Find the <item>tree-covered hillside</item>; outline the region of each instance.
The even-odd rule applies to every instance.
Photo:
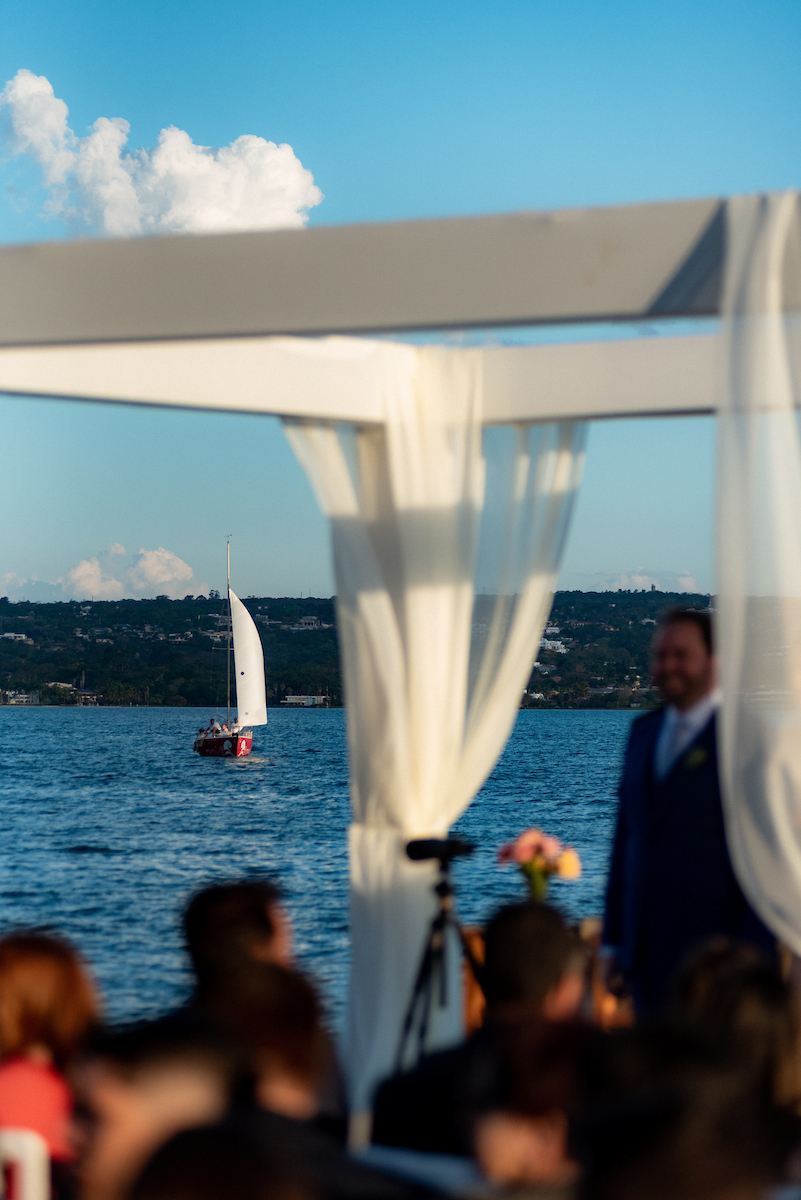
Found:
[[[49,603],[12,602],[0,597],[0,693],[38,691],[43,704],[79,703],[81,692],[95,694],[103,705],[213,706],[225,702],[225,605],[218,596],[171,599]],[[658,615],[674,605],[706,608],[709,596],[653,592],[561,592],[556,595],[544,641],[523,703],[536,707],[644,707],[656,701],[648,686],[648,647]],[[245,602],[257,623],[264,648],[268,703],[277,705],[289,694],[325,694],[333,706],[342,702],[333,599],[247,598]]]

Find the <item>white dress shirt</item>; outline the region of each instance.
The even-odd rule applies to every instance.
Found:
[[[666,708],[662,724],[657,739],[654,752],[654,773],[657,780],[661,781],[665,779],[680,756],[695,741],[721,703],[720,688],[716,688],[683,713],[672,705]]]

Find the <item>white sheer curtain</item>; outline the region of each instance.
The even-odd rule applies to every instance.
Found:
[[[801,955],[801,442],[798,423],[799,303],[801,296],[801,244],[798,196],[787,193],[729,200],[727,263],[724,298],[725,387],[719,405],[718,626],[724,696],[719,735],[721,773],[729,843],[737,875],[751,903],[770,928],[797,953]]]
[[[555,577],[583,464],[584,426],[569,423],[482,431],[482,352],[384,344],[382,426],[364,427],[286,420],[286,432],[332,524],[340,640],[348,723],[353,821],[350,832],[352,958],[347,1057],[354,1108],[368,1108],[375,1083],[392,1069],[403,1017],[433,907],[431,866],[409,863],[403,849],[410,836],[444,836],[492,770],[513,725],[551,603]],[[455,973],[447,1010],[436,1010],[431,1040],[454,1040],[462,1029],[460,996]]]

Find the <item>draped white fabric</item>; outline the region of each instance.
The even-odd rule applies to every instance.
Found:
[[[410,836],[444,836],[492,770],[512,727],[550,607],[556,573],[583,464],[584,426],[570,423],[482,430],[482,356],[478,351],[387,344],[383,345],[383,424],[369,427],[285,420],[287,434],[332,524],[339,628],[348,723],[353,823],[350,831],[352,964],[347,1057],[354,1108],[368,1106],[376,1081],[392,1069],[402,1020],[433,906],[431,867],[407,861],[403,847]],[[436,1011],[432,1042],[455,1039],[462,1028],[459,988],[451,987],[449,1008]]]
[[[719,734],[721,771],[729,842],[738,878],[757,912],[784,942],[801,955],[801,440],[796,409],[799,402],[799,300],[801,296],[801,225],[797,195],[789,193],[729,200],[724,340],[727,369],[719,410],[718,625],[724,697]]]

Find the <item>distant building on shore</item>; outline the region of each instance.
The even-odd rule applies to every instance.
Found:
[[[9,706],[39,706],[40,702],[40,696],[38,691],[34,691],[26,693],[19,691],[4,691],[0,693],[0,705]]]

